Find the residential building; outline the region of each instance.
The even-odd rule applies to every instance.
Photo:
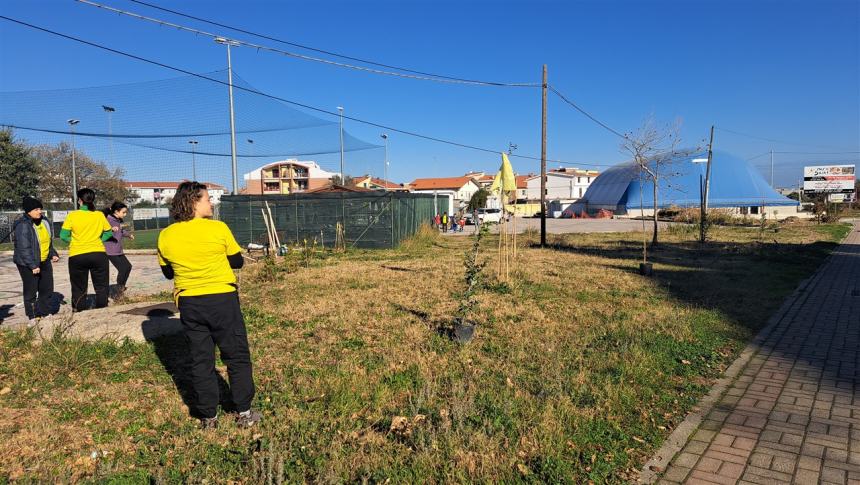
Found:
[[[373,177],[369,175],[365,175],[353,178],[353,185],[357,187],[374,190],[403,191],[408,191],[408,188],[403,185],[382,179]]]
[[[136,195],[135,203],[147,202],[152,203],[160,202],[165,203],[168,199],[172,199],[176,192],[178,185],[184,181],[130,181],[125,184],[130,192]],[[206,186],[213,203],[219,203],[221,196],[227,193],[226,188],[218,184],[207,182],[203,182]]]
[[[560,168],[547,171],[546,194],[546,200],[577,200],[583,196],[595,178],[600,174],[596,171],[571,168]],[[526,178],[525,198],[532,202],[540,200],[540,191],[541,179],[540,175],[533,175]]]
[[[294,158],[265,165],[243,175],[246,186],[242,193],[252,195],[266,195],[298,193],[319,188],[329,185],[333,176],[338,174],[323,170],[315,161],[299,161]]]
[[[447,195],[449,199],[449,214],[453,215],[458,211],[464,209],[467,205],[473,194],[481,188],[473,176],[464,176],[460,177],[428,178],[416,179],[408,185],[411,192],[420,193],[434,193],[438,195]]]

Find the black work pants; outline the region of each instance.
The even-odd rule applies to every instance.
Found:
[[[117,285],[124,288],[125,287],[132,269],[132,265],[125,255],[108,255],[109,260],[117,270]]]
[[[252,367],[246,329],[241,311],[237,292],[196,296],[180,297],[178,306],[187,341],[190,349],[192,382],[195,399],[196,414],[202,418],[211,418],[217,416],[217,407],[220,400],[218,378],[215,367],[215,345],[220,351],[220,357],[227,367],[232,402],[236,405],[236,411],[241,412],[249,410],[255,393],[252,371]]]
[[[109,272],[109,265],[107,255],[103,252],[92,252],[69,257],[69,275],[71,287],[73,311],[82,311],[86,309],[88,277],[91,277],[96,297],[95,308],[102,308],[107,306],[108,302]]]
[[[24,307],[26,316],[30,319],[47,315],[50,313],[50,300],[53,294],[54,285],[52,264],[50,260],[40,262],[40,274],[33,274],[32,269],[28,267],[16,264],[23,283],[23,287]]]

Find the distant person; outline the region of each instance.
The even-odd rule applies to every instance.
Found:
[[[441,217],[439,213],[437,213],[434,218],[434,227],[437,229],[441,229]]]
[[[465,214],[461,214],[461,215],[458,222],[459,224],[459,230],[461,233],[464,232],[466,222],[465,218]]]
[[[119,201],[115,201],[111,206],[103,210],[112,231],[112,236],[104,242],[106,253],[110,262],[117,270],[117,286],[114,300],[122,300],[126,289],[127,282],[133,266],[124,254],[122,240],[125,238],[134,239],[135,237],[133,233],[127,229],[123,228],[123,219],[128,214],[128,209],[127,205]]]
[[[442,214],[442,219],[441,221],[443,229],[444,232],[448,232],[448,224],[449,220],[447,212]]]
[[[52,243],[53,236],[51,222],[43,217],[43,204],[37,199],[25,195],[22,202],[24,214],[13,224],[14,240],[13,261],[17,267],[23,284],[24,309],[30,326],[34,326],[40,317],[50,314],[50,300],[54,291],[52,263],[59,261],[59,256]]]
[[[104,244],[113,234],[105,215],[95,209],[95,192],[88,188],[82,188],[77,193],[79,209],[68,214],[60,232],[60,238],[69,243],[69,276],[71,287],[73,311],[79,312],[86,309],[88,279],[91,277],[96,296],[95,307],[102,308],[108,306],[109,266]]]
[[[184,182],[179,185],[172,202],[171,213],[174,222],[160,233],[158,241],[158,258],[163,274],[174,281],[174,296],[189,347],[192,385],[196,396],[194,414],[199,418],[203,429],[218,427],[219,386],[215,363],[215,346],[219,347],[221,360],[227,365],[230,391],[238,413],[235,418],[241,427],[251,427],[261,420],[261,413],[250,408],[255,393],[250,352],[233,269],[241,268],[244,262],[240,247],[225,223],[211,219],[213,210],[206,186],[197,182]]]

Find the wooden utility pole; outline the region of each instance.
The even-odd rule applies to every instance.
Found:
[[[701,208],[700,241],[704,244],[706,236],[707,215],[709,195],[709,188],[712,160],[712,152],[714,133],[714,126],[712,125],[710,132],[710,141],[708,147],[708,153],[702,201]]]
[[[547,213],[546,194],[546,184],[547,180],[546,167],[547,124],[547,65],[543,64],[542,87],[542,130],[541,153],[541,179],[540,188],[541,192],[540,196],[541,216],[541,247],[546,247],[546,217]]]

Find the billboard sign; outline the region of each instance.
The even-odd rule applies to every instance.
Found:
[[[855,182],[855,165],[832,165],[828,166],[814,166],[804,167],[804,181],[803,188],[805,193],[813,194],[818,193],[850,193],[854,192]]]

